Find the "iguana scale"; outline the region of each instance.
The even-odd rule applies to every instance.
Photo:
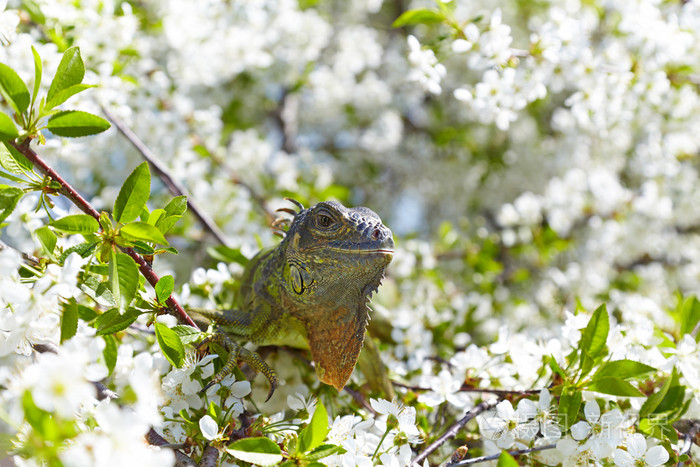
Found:
[[[247,265],[242,278],[236,310],[194,310],[194,315],[215,323],[216,332],[208,337],[205,342],[218,341],[229,353],[229,358],[223,369],[213,377],[204,390],[220,381],[231,372],[237,360],[243,360],[266,376],[271,386],[269,399],[277,385],[276,373],[255,353],[241,347],[237,341],[245,340],[262,345],[285,345],[310,348],[319,380],[341,390],[352,373],[362,346],[369,315],[368,303],[372,293],[376,291],[393,256],[394,246],[392,234],[376,213],[365,207],[346,208],[338,202],[326,201],[305,210],[299,202],[291,200],[301,209],[297,212],[286,208],[280,210],[294,215],[288,230],[284,232],[281,227],[288,219],[276,221],[273,226],[283,234],[283,241],[276,247],[260,251]]]

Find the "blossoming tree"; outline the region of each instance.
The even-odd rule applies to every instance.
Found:
[[[699,152],[700,114],[700,5],[699,1],[617,0],[468,1],[190,0],[25,0],[0,4],[0,316],[0,458],[18,465],[250,465],[464,465],[498,461],[498,465],[658,465],[696,462],[700,412],[700,213]],[[273,347],[257,349],[278,375],[280,387],[266,403],[267,383],[244,366],[202,393],[202,388],[226,360],[196,349],[203,336],[185,310],[232,307],[246,260],[276,241],[269,227],[286,196],[308,204],[328,199],[373,208],[393,231],[398,248],[375,301],[365,345],[370,349],[341,393],[318,382],[305,352]]]

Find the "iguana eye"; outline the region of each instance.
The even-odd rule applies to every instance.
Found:
[[[334,222],[333,218],[327,215],[322,213],[318,213],[315,218],[317,226],[321,228],[327,228],[331,227],[334,223]]]

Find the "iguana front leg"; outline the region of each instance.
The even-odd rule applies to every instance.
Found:
[[[212,386],[220,382],[231,373],[239,360],[246,362],[256,371],[261,373],[266,377],[270,384],[270,389],[266,401],[270,399],[277,386],[277,376],[275,372],[258,354],[243,347],[232,339],[224,331],[217,331],[205,338],[198,346],[199,347],[214,342],[222,346],[228,353],[228,359],[223,367],[199,393],[203,393]]]
[[[221,345],[229,354],[228,359],[221,371],[215,375],[202,391],[206,391],[211,386],[218,383],[231,373],[238,360],[246,361],[255,371],[262,373],[270,383],[270,389],[267,400],[271,397],[277,386],[277,375],[263,360],[260,355],[245,348],[231,338],[231,335],[245,339],[251,337],[256,328],[251,323],[250,314],[236,310],[219,310],[189,309],[196,323],[214,322],[216,326],[215,332],[203,340],[197,347],[200,347],[211,342],[215,342]]]

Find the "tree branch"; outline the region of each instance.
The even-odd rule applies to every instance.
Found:
[[[463,460],[458,462],[446,464],[446,467],[454,467],[479,463],[493,460],[497,460],[501,454],[493,454],[495,455],[477,457]],[[556,448],[556,444],[549,444],[528,449],[517,451],[509,451],[509,455],[516,457],[522,455],[540,451],[552,449]]]
[[[167,168],[139,137],[120,119],[103,106],[101,108],[106,117],[114,124],[117,129],[141,155],[144,160],[146,160],[171,193],[175,196],[187,195],[187,201],[188,207],[204,228],[222,245],[228,245],[225,235],[218,227],[215,223],[199,206],[192,198],[184,187],[175,180],[169,173]]]
[[[147,442],[152,445],[164,447],[168,445],[168,442],[159,434],[152,428],[151,428],[145,436]],[[192,459],[178,450],[174,450],[175,455],[176,459],[175,467],[196,467],[197,465]]]
[[[541,390],[537,389],[529,390],[515,390],[495,389],[467,386],[462,386],[459,390],[459,392],[486,393],[496,395],[501,397],[505,397],[513,395],[520,395],[524,396],[540,394]],[[415,391],[430,391],[433,389],[424,387],[408,385],[392,380],[391,383],[395,386]]]
[[[430,445],[413,460],[412,464],[419,464],[449,439],[453,438],[468,422],[483,412],[495,407],[499,400],[495,399],[493,399],[482,402],[466,413],[464,417],[456,422],[448,428],[446,432]]]
[[[81,211],[99,221],[99,213],[65,180],[44,161],[35,151],[30,148],[30,140],[28,139],[21,144],[11,141],[7,142],[10,144],[28,159],[42,174],[51,178],[61,185],[61,193],[74,203]],[[141,273],[154,288],[160,278],[142,257],[131,248],[122,248],[122,251],[129,255],[137,264]],[[195,324],[189,316],[171,295],[166,301],[166,303],[173,314],[185,323],[197,328]]]

